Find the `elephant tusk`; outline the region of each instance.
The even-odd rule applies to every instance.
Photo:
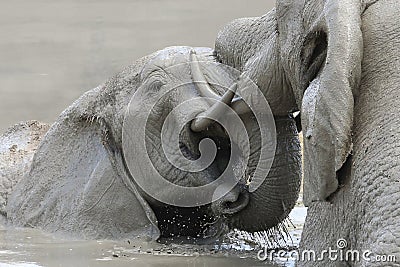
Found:
[[[197,89],[202,97],[205,97],[219,100],[220,96],[213,91],[210,87],[206,79],[201,71],[198,59],[196,54],[194,50],[193,49],[190,53],[190,64],[192,79]]]
[[[213,91],[209,85],[207,80],[203,74],[200,68],[199,62],[195,51],[193,49],[190,53],[190,64],[192,79],[197,89],[202,97],[210,98],[218,101],[208,110],[197,115],[197,117],[192,121],[191,125],[191,129],[195,132],[200,132],[204,130],[211,125],[215,121],[211,118],[217,119],[220,115],[224,113],[225,106],[228,105],[239,115],[244,114],[251,112],[251,110],[246,104],[242,98],[240,97],[234,99],[237,89],[239,85],[239,81],[233,84],[226,92],[222,97]]]
[[[219,98],[215,104],[209,109],[206,111],[201,113],[192,121],[191,125],[191,129],[195,132],[199,132],[203,131],[212,124],[213,124],[215,119],[219,118],[220,114],[224,114],[224,109],[226,109],[226,105],[230,105],[235,94],[238,86],[238,83],[234,83],[227,91],[223,96]]]
[[[301,116],[301,114],[299,111],[298,114],[294,114],[294,118],[296,125],[296,126],[298,133],[302,132]]]

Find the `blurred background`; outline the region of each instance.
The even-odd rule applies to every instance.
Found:
[[[0,133],[19,121],[34,119],[50,123],[54,121],[59,114],[84,92],[95,87],[137,59],[167,46],[180,45],[213,47],[217,33],[226,24],[235,18],[257,16],[267,13],[274,6],[275,0],[254,0],[250,1],[236,0],[204,0],[200,1],[186,0],[116,0],[112,1],[100,0],[18,0],[8,1],[2,0],[0,11]]]

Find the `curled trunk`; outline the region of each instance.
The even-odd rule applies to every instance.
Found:
[[[233,216],[231,228],[233,227],[252,232],[265,230],[275,227],[286,218],[294,206],[298,198],[301,181],[301,152],[297,129],[293,118],[289,117],[276,117],[277,143],[275,156],[272,167],[265,180],[257,190],[251,193],[247,207]],[[251,159],[255,158],[253,153],[258,153],[252,146]]]

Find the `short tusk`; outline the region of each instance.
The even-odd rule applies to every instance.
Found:
[[[200,68],[199,62],[196,54],[194,50],[193,49],[190,53],[190,61],[191,73],[193,81],[197,89],[200,93],[201,96],[204,97],[215,99],[220,99],[220,96],[213,91],[210,87]]]
[[[294,118],[296,125],[298,133],[302,132],[301,116],[301,115],[300,111],[298,114],[294,116]]]
[[[211,89],[207,80],[203,74],[200,68],[199,62],[195,51],[193,49],[190,53],[190,63],[192,79],[197,89],[202,97],[210,98],[218,101],[208,110],[199,114],[192,122],[191,129],[196,132],[199,132],[204,130],[212,124],[214,120],[208,118],[213,118],[217,119],[220,115],[224,113],[225,105],[229,105],[236,113],[240,115],[245,114],[251,112],[251,110],[246,104],[244,100],[240,97],[233,99],[236,93],[238,86],[238,82],[228,89],[226,93],[221,97]]]
[[[226,108],[226,105],[230,105],[232,101],[232,100],[235,95],[238,85],[236,82],[231,88],[229,88],[225,94],[208,110],[199,114],[192,122],[191,125],[191,129],[195,132],[199,132],[203,131],[212,124],[214,123],[214,120],[208,118],[213,118],[217,119],[220,115],[224,113],[224,109]]]

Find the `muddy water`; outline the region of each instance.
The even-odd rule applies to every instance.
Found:
[[[226,257],[222,255],[217,256],[215,255],[211,256],[200,255],[199,252],[177,253],[174,250],[158,248],[159,244],[124,242],[100,241],[71,241],[65,240],[31,229],[1,229],[0,234],[0,266],[25,266],[29,267],[46,266],[155,266],[171,266],[175,267],[186,266],[269,266],[253,259],[241,259],[237,257]]]
[[[192,246],[185,251],[184,247],[178,248],[171,248],[155,243],[138,242],[86,241],[76,241],[66,240],[32,229],[2,229],[0,232],[0,266],[96,266],[171,266],[175,267],[182,266],[220,266],[224,267],[241,266],[275,266],[257,260],[249,254],[244,258],[237,255],[228,255],[222,252],[218,253],[210,253],[204,254],[204,250]]]
[[[70,240],[34,229],[5,227],[5,223],[0,221],[0,266],[25,266],[29,267],[46,266],[168,266],[174,267],[185,266],[219,266],[223,267],[246,266],[294,266],[294,260],[285,258],[277,258],[272,261],[261,261],[257,259],[257,253],[259,249],[254,249],[255,245],[251,243],[242,241],[238,243],[226,242],[221,245],[215,246],[171,245],[165,245],[153,242],[123,240],[119,242],[109,241],[82,241]],[[290,215],[291,223],[289,227],[290,238],[288,245],[294,247],[298,246],[306,212],[300,202]]]

